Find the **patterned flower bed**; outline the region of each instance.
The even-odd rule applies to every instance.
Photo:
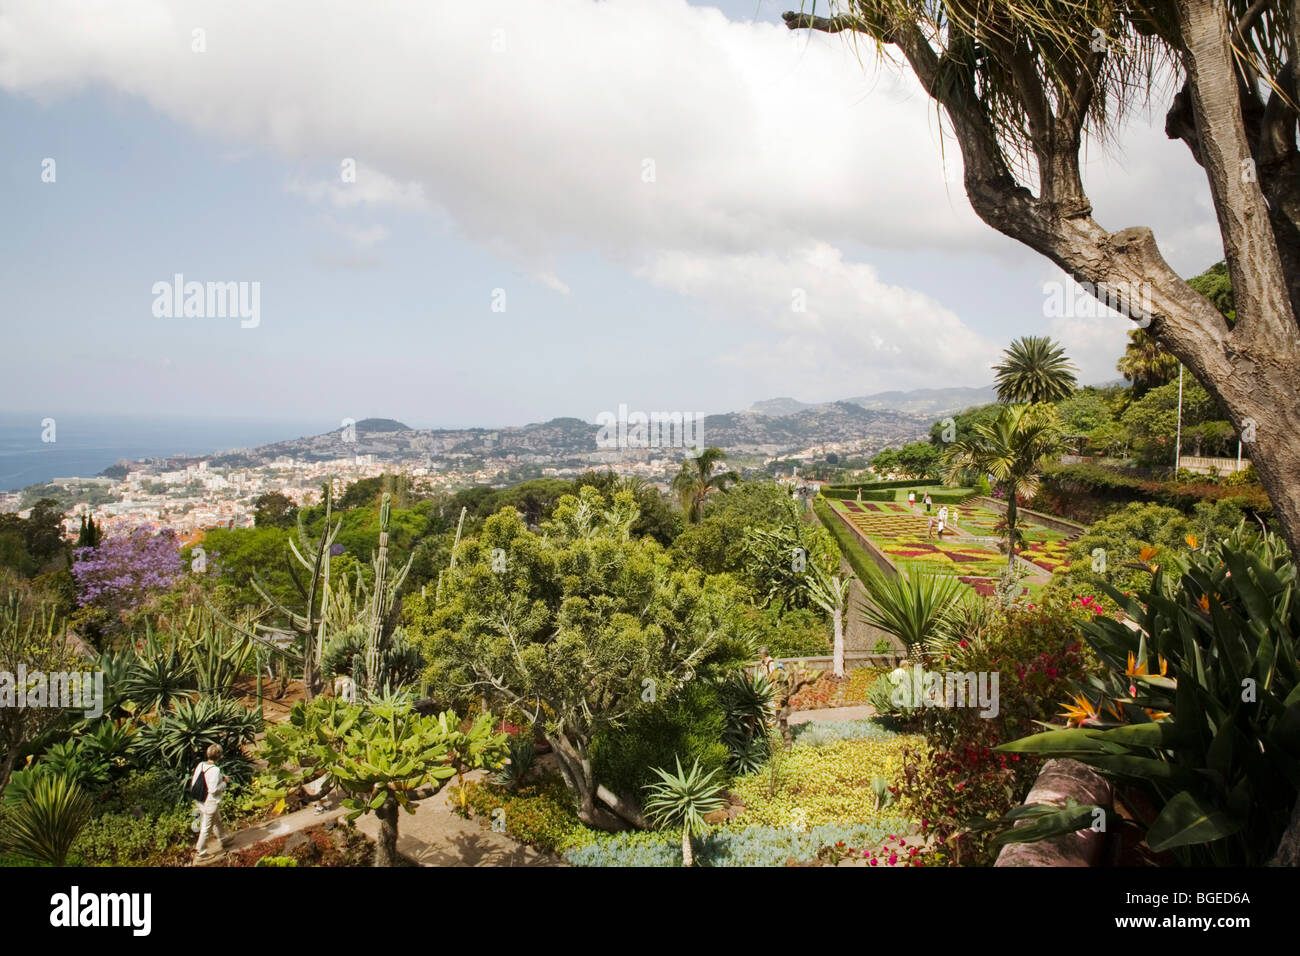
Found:
[[[831,507],[838,511],[855,527],[864,534],[874,539],[887,539],[902,535],[912,535],[925,534],[926,520],[912,512],[904,505],[893,503],[833,501]]]
[[[1026,545],[1020,548],[1018,556],[1051,573],[1068,563],[1067,556],[1069,541],[1064,539],[1052,541],[1034,541],[1030,539]]]
[[[898,566],[939,573],[963,573],[974,576],[995,575],[1003,560],[996,551],[982,545],[966,541],[941,541],[900,537],[892,540],[879,542],[880,549]]]
[[[994,577],[963,576],[958,576],[958,580],[970,587],[983,597],[993,597],[999,580]],[[1030,594],[1030,588],[1026,587],[1022,589],[1022,595]]]

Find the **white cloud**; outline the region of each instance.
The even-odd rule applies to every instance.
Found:
[[[335,179],[306,181],[299,179],[290,180],[287,189],[314,202],[327,202],[335,207],[347,208],[365,204],[390,204],[413,208],[424,208],[427,204],[422,185],[416,182],[401,183],[371,167],[355,163],[348,168],[349,179],[345,179],[343,163],[349,160],[340,161],[340,173]]]
[[[845,260],[837,247],[900,249],[935,261],[928,288],[952,302],[951,253],[983,252],[1024,265],[1026,254],[976,220],[960,187],[960,156],[949,142],[945,169],[934,106],[909,73],[873,63],[870,43],[853,48],[843,37],[789,32],[780,23],[741,23],[680,0],[500,0],[491,4],[420,0],[359,4],[351,0],[228,0],[219,4],[197,0],[0,0],[0,89],[49,101],[83,87],[105,87],[136,98],[231,149],[270,150],[292,166],[286,189],[340,214],[412,209],[440,217],[562,295],[577,279],[560,274],[565,255],[596,251],[663,287],[700,299],[715,316],[757,323],[722,362],[772,383],[766,392],[832,398],[887,387],[985,382],[997,349],[930,295],[882,282],[870,264]],[[1105,226],[1151,223],[1171,262],[1187,272],[1217,258],[1217,234],[1201,177],[1181,144],[1164,141],[1157,122],[1133,124],[1118,157],[1092,151],[1086,175]],[[1118,319],[1054,324],[1086,375],[1106,378],[1127,326]],[[383,225],[339,226],[363,247],[384,239]],[[788,308],[793,287],[809,290],[809,312],[796,317]],[[332,174],[348,158],[358,164],[355,184]],[[190,49],[195,27],[206,30],[206,53]]]
[[[661,255],[641,273],[651,282],[707,304],[711,316],[724,321],[743,318],[742,339],[720,362],[745,374],[755,394],[799,395],[818,400],[831,400],[883,389],[935,384],[976,384],[985,382],[998,348],[964,325],[957,315],[926,294],[883,282],[872,265],[847,261],[838,249],[816,242],[786,255],[691,255],[675,252]]]
[[[842,38],[791,32],[778,23],[733,23],[716,10],[689,6],[681,0],[517,0],[483,4],[397,0],[378,9],[346,0],[233,0],[219,5],[191,0],[126,0],[92,5],[15,0],[0,12],[0,87],[45,98],[88,85],[103,85],[142,98],[165,114],[216,138],[265,147],[304,165],[357,160],[358,182],[293,181],[293,191],[338,205],[388,202],[436,204],[476,241],[502,246],[538,274],[553,266],[561,243],[634,260],[663,249],[735,252],[791,248],[814,239],[905,247],[977,245],[985,230],[944,179],[933,112],[910,76],[862,64]],[[206,53],[191,51],[191,29],[206,29]],[[644,182],[645,160],[654,161],[654,182]]]

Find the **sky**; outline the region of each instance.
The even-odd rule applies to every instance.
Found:
[[[910,73],[844,37],[788,31],[779,19],[792,0],[710,3],[669,0],[497,0],[469,4],[406,0],[219,0],[0,0],[0,410],[46,415],[84,413],[287,421],[390,417],[424,427],[500,426],[629,409],[724,412],[780,395],[823,402],[890,389],[989,384],[996,355],[1015,336],[1051,334],[1065,344],[1085,383],[1112,380],[1130,322],[1113,314],[1046,315],[1044,284],[1069,281],[1054,265],[980,223],[962,193],[959,153]],[[1173,267],[1193,276],[1223,256],[1204,178],[1183,145],[1164,138],[1162,98],[1152,114],[1134,113],[1115,147],[1089,146],[1084,179],[1105,227],[1149,225]],[[243,316],[167,314],[175,275],[190,283],[239,283],[250,307]]]

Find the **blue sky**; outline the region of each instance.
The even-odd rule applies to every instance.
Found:
[[[887,389],[987,383],[989,361],[1015,334],[1058,334],[1090,380],[1109,379],[1127,327],[1119,317],[1057,321],[1043,316],[1043,283],[1063,279],[1054,267],[977,222],[962,195],[951,143],[946,183],[933,109],[904,72],[858,61],[841,38],[790,34],[778,25],[781,3],[687,4],[678,0],[558,0],[477,4],[297,2],[275,4],[134,0],[103,6],[0,1],[0,209],[0,289],[5,305],[0,408],[44,414],[97,413],[297,421],[381,415],[430,426],[505,425],[618,408],[727,411],[782,394],[816,402]],[[1173,265],[1191,274],[1220,256],[1202,179],[1181,146],[1164,140],[1158,120],[1136,119],[1120,153],[1093,152],[1087,175],[1104,226],[1151,225]],[[157,318],[150,288],[179,272],[189,280],[259,282],[262,312],[256,329],[231,318]],[[41,181],[43,159],[56,161],[56,181]],[[355,184],[339,176],[346,159],[358,164]],[[491,310],[496,289],[505,290],[505,312]],[[194,28],[204,29],[204,51],[192,50]]]

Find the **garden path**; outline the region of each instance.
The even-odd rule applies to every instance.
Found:
[[[479,819],[464,820],[451,809],[446,789],[440,793],[420,801],[414,814],[400,813],[397,851],[419,866],[435,867],[458,866],[506,866],[545,867],[566,865],[557,857],[517,842],[508,835],[482,826]],[[379,821],[370,813],[356,820],[358,829],[373,840],[378,836]],[[467,781],[482,779],[484,771],[464,775]]]
[[[421,866],[555,866],[564,864],[553,856],[517,843],[507,835],[481,826],[478,820],[464,820],[451,811],[445,791],[420,800],[415,814],[400,814],[398,848],[401,854]],[[231,846],[222,854],[213,857],[206,865],[219,864],[224,855],[246,849],[256,844],[338,820],[348,812],[341,805],[341,795],[333,792],[319,803],[234,833]],[[378,837],[378,821],[371,813],[357,819],[357,828],[371,840]],[[466,780],[476,780],[485,775],[481,771],[466,775]],[[317,812],[316,806],[324,807],[324,812]]]
[[[787,722],[792,725],[804,723],[809,721],[830,722],[841,722],[861,720],[874,716],[876,712],[874,707],[870,705],[852,705],[839,707],[795,711],[791,713]]]

